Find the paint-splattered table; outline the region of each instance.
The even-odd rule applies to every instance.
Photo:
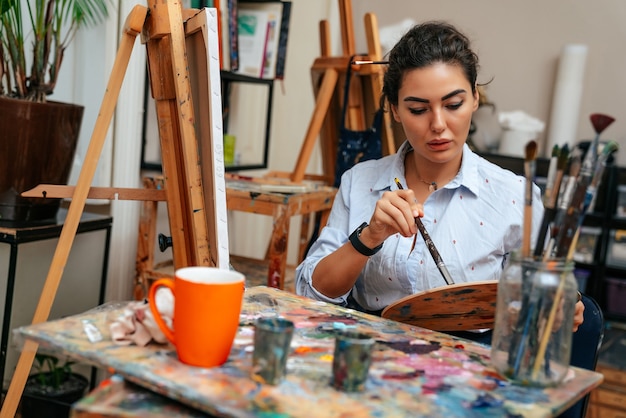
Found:
[[[603,375],[593,372],[572,368],[565,382],[558,387],[543,389],[512,385],[498,376],[490,366],[489,347],[465,340],[300,297],[281,290],[265,287],[254,287],[246,290],[240,328],[228,361],[223,366],[207,369],[187,366],[177,361],[173,346],[151,344],[145,347],[116,345],[109,340],[108,323],[125,304],[105,305],[80,315],[20,328],[17,332],[23,337],[35,340],[42,348],[69,355],[77,360],[115,371],[129,381],[204,412],[220,416],[251,417],[328,417],[347,416],[370,417],[449,417],[501,416],[548,417],[557,415],[601,383]],[[286,379],[278,386],[262,385],[249,378],[253,346],[253,323],[257,317],[278,315],[291,319],[296,325]],[[346,394],[335,390],[329,385],[335,331],[347,327],[352,327],[375,334],[377,344],[365,391],[358,394]],[[86,323],[96,326],[104,337],[102,341],[91,344],[83,330]]]

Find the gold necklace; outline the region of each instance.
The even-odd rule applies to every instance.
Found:
[[[438,184],[435,180],[430,182],[423,179],[421,177],[418,172],[416,163],[413,159],[413,165],[415,174],[418,180],[419,181],[427,185],[429,193],[431,193],[437,190],[438,190]],[[456,175],[455,176],[447,180],[446,184],[447,183],[453,180]],[[458,175],[458,170],[457,173]]]
[[[437,182],[433,181],[434,182],[428,182],[419,177],[418,176],[418,180],[423,183],[427,185],[428,185],[428,189],[431,193],[439,189],[438,188]]]

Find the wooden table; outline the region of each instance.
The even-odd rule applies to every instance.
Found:
[[[278,188],[276,184],[267,183],[268,189],[263,189],[263,182],[227,180],[226,184],[227,188],[226,195],[228,210],[240,211],[264,215],[273,216],[273,227],[267,254],[269,263],[267,284],[271,287],[283,289],[287,262],[287,250],[289,238],[290,220],[292,216],[302,215],[302,226],[298,262],[303,259],[305,250],[308,243],[309,215],[320,211],[322,215],[321,225],[325,225],[332,206],[337,189],[329,186],[312,186],[303,191],[291,193],[272,191],[271,186]]]
[[[490,365],[489,347],[451,336],[300,297],[277,289],[260,286],[247,289],[240,327],[228,362],[220,367],[207,369],[190,367],[178,362],[172,346],[151,344],[145,347],[115,345],[109,339],[108,322],[124,304],[106,305],[76,316],[17,329],[20,336],[37,341],[41,348],[69,355],[77,360],[113,370],[127,380],[203,412],[220,416],[253,417],[257,416],[322,417],[352,416],[365,417],[405,417],[502,416],[545,417],[556,416],[601,383],[603,377],[598,373],[572,367],[565,382],[554,388],[535,388],[513,385],[497,375]],[[262,385],[249,378],[253,345],[253,323],[257,317],[279,315],[293,320],[296,325],[286,380],[277,386]],[[335,331],[347,327],[360,329],[375,334],[377,345],[365,392],[358,394],[347,394],[335,390],[329,385]],[[90,343],[82,329],[85,321],[95,325],[104,337],[101,342]]]

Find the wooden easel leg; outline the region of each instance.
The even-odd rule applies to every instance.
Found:
[[[119,94],[135,41],[136,36],[141,32],[148,13],[147,7],[136,5],[125,22],[124,32],[103,100],[86,155],[68,211],[42,292],[32,321],[33,325],[47,320],[52,305],[72,246],[93,178]],[[20,356],[4,403],[0,412],[0,418],[11,418],[15,417],[18,405],[37,350],[38,344],[31,340],[26,340]]]
[[[315,109],[310,122],[294,171],[291,177],[291,181],[300,182],[304,179],[304,175],[307,167],[306,166],[310,158],[316,139],[319,134],[335,90],[338,78],[338,70],[330,68],[325,71],[323,76],[322,83],[316,101]]]
[[[334,181],[338,146],[338,120],[337,113],[340,113],[337,104],[338,100],[331,100],[320,134],[320,139],[322,162],[322,172],[329,178],[328,183],[332,186]],[[330,57],[332,48],[330,33],[330,23],[326,20],[322,20],[319,24],[321,57]]]
[[[273,230],[268,249],[269,268],[268,275],[268,286],[280,289],[284,289],[284,285],[287,255],[287,249],[289,237],[290,218],[287,207],[282,206],[278,206],[273,216]]]
[[[151,201],[145,200],[142,205],[142,210],[140,216],[140,220],[136,260],[136,272],[134,294],[134,300],[142,300],[147,297],[150,285],[147,276],[146,271],[152,271],[154,266],[154,245],[156,232],[156,228],[158,205],[159,201]],[[145,189],[156,189],[156,180],[151,177],[145,177],[143,180],[143,185]]]
[[[382,59],[382,53],[380,41],[378,34],[378,23],[376,15],[372,13],[367,13],[364,17],[364,25],[366,34],[368,49],[368,54],[371,59],[377,61]],[[383,147],[383,155],[389,155],[396,153],[396,146],[394,140],[394,136],[391,124],[390,112],[385,112],[383,116],[383,127],[382,131]],[[371,86],[374,97],[378,97],[382,94],[383,80],[383,72],[381,68],[370,76]]]

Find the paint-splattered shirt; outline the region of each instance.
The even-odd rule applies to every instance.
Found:
[[[423,222],[445,263],[455,283],[499,279],[508,254],[522,245],[525,179],[488,161],[474,153],[465,144],[460,172],[451,182],[431,194],[425,202]],[[311,284],[312,274],[318,262],[348,241],[349,236],[361,223],[369,221],[377,202],[384,191],[397,189],[394,182],[396,176],[406,185],[404,173],[404,157],[411,147],[406,141],[395,154],[358,164],[344,174],[327,224],[303,261],[296,270],[296,292],[307,297],[346,306],[349,293],[337,298],[329,298],[317,291]],[[376,311],[403,297],[425,290],[446,285],[421,236],[417,238],[416,246],[411,253],[413,238],[396,234],[387,238],[381,250],[369,259],[351,291],[356,302],[365,310]],[[540,188],[533,184],[533,244],[540,225],[543,212]]]

